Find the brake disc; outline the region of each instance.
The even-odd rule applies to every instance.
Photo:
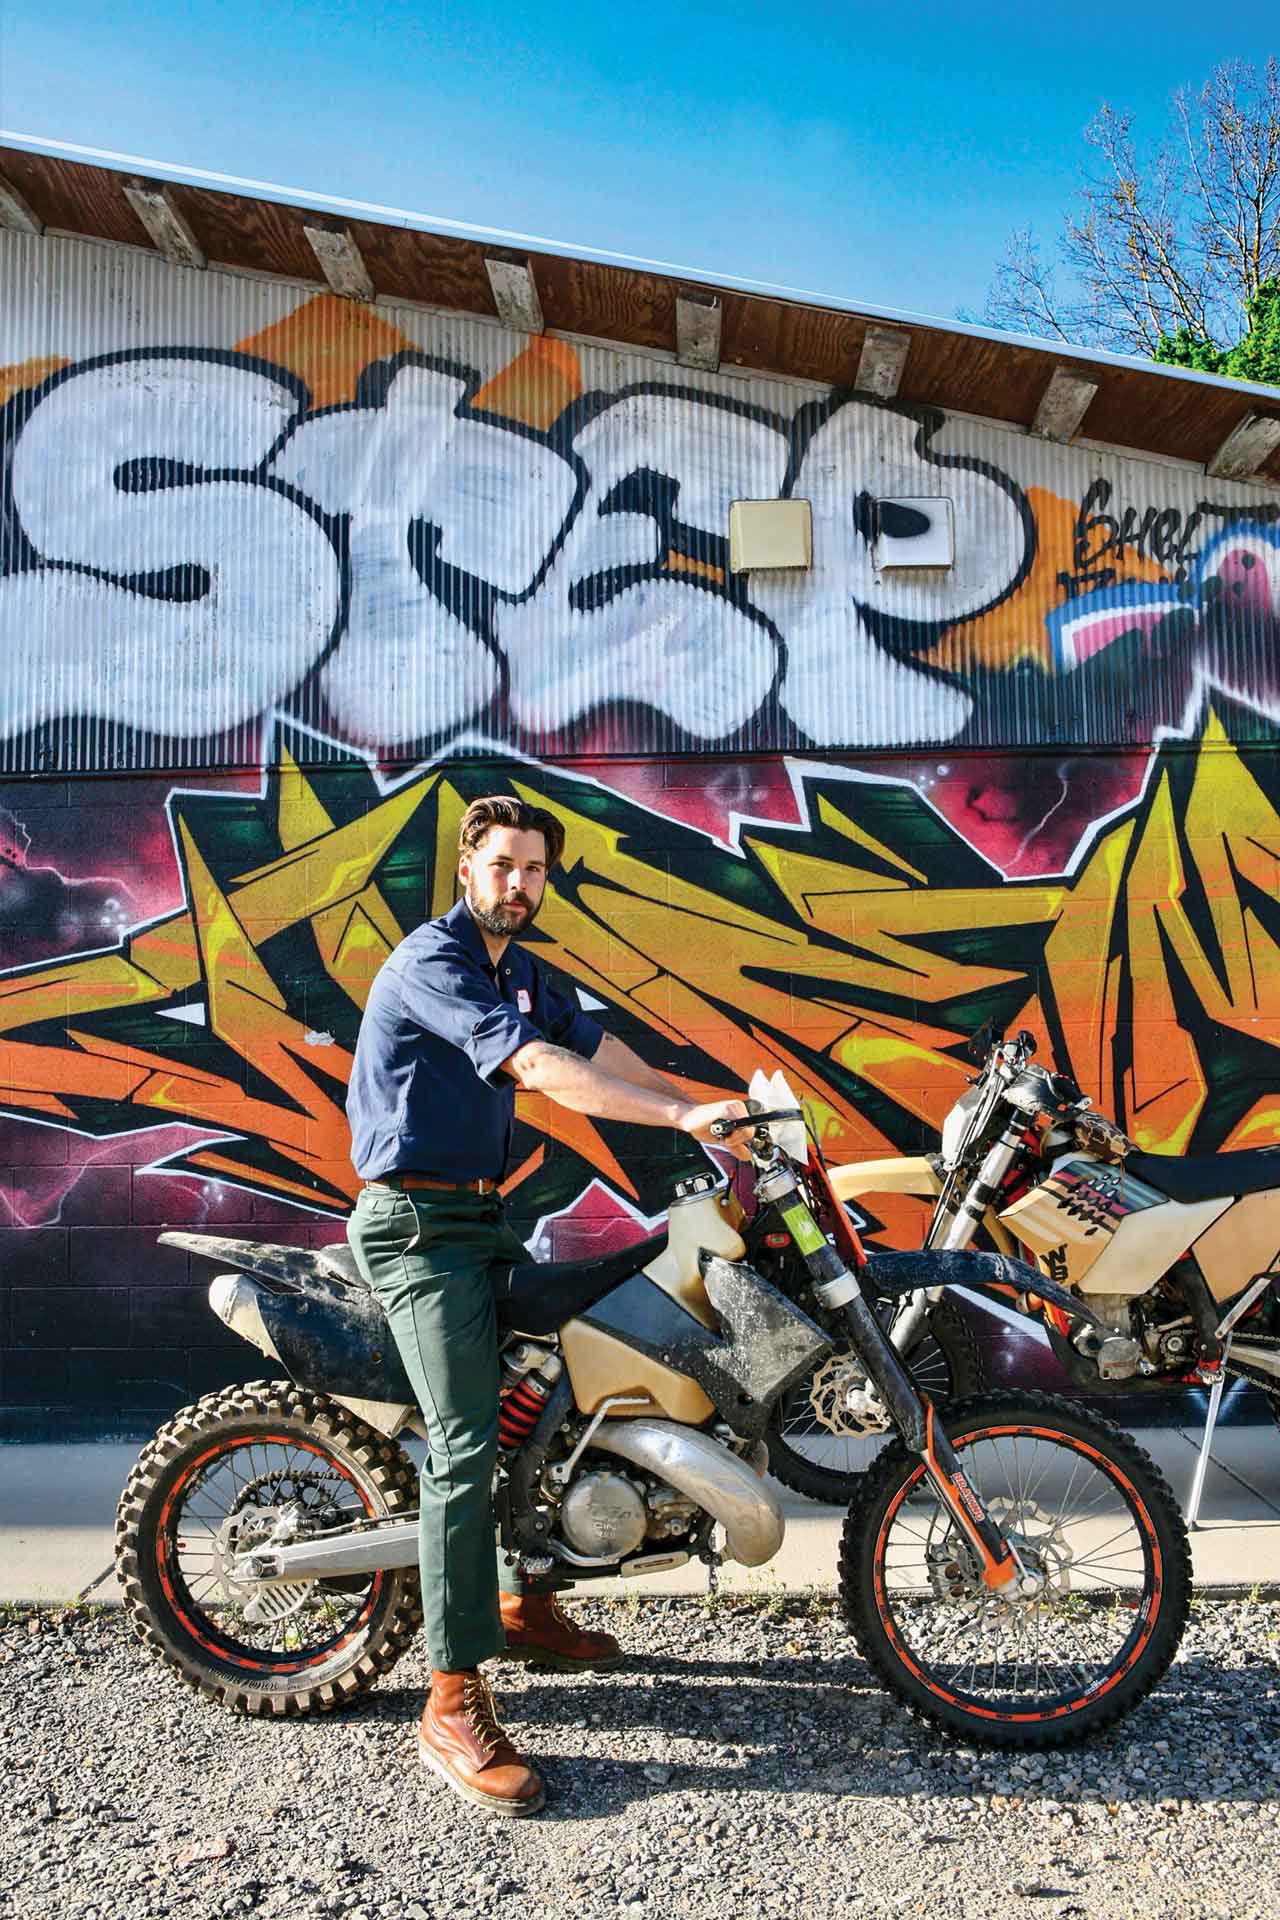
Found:
[[[854,1356],[836,1354],[813,1375],[808,1401],[819,1424],[827,1432],[840,1437],[857,1437],[884,1433],[890,1424],[888,1416],[859,1361]]]
[[[1042,1575],[1045,1585],[1035,1596],[1008,1596],[991,1592],[983,1583],[976,1555],[954,1530],[926,1549],[925,1558],[930,1583],[938,1599],[968,1602],[980,1610],[1042,1604],[1047,1594],[1064,1596],[1072,1592],[1071,1569],[1074,1555],[1058,1520],[1033,1501],[1001,1495],[984,1500],[984,1506],[1017,1555],[1025,1572]]]
[[[270,1542],[274,1545],[293,1543],[324,1522],[333,1503],[325,1491],[328,1474],[280,1469],[260,1476],[241,1489],[233,1509],[211,1542],[212,1570],[228,1603],[240,1606],[247,1624],[268,1625],[300,1612],[318,1585],[317,1580],[268,1584],[235,1580],[231,1570],[241,1556]]]

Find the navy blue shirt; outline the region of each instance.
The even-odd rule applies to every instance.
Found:
[[[589,1059],[601,1044],[602,1029],[543,977],[527,950],[512,940],[494,972],[481,932],[463,899],[448,912],[418,927],[395,948],[374,979],[359,1031],[346,1107],[352,1135],[352,1161],[362,1178],[372,1179],[394,1170],[415,1170],[456,1181],[503,1178],[514,1118],[516,1081],[501,1068],[521,1046],[543,1038]]]

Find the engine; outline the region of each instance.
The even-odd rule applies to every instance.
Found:
[[[565,1542],[577,1552],[592,1557],[623,1558],[635,1552],[647,1541],[680,1538],[691,1531],[700,1511],[693,1502],[670,1487],[610,1468],[592,1468],[576,1476],[559,1505],[559,1530]]]

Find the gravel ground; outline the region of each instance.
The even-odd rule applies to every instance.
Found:
[[[0,1773],[8,1783],[0,1844],[0,1915],[5,1920],[106,1920],[267,1914],[294,1920],[455,1920],[462,1916],[725,1916],[912,1915],[1263,1916],[1280,1911],[1280,1603],[1198,1603],[1180,1658],[1161,1690],[1108,1736],[1068,1753],[1020,1760],[952,1745],[909,1719],[873,1684],[829,1600],[636,1600],[576,1604],[580,1618],[618,1631],[633,1657],[619,1673],[568,1678],[497,1665],[492,1672],[508,1727],[546,1773],[549,1807],[534,1821],[502,1822],[474,1811],[417,1768],[409,1724],[420,1709],[425,1675],[418,1650],[343,1716],[263,1725],[211,1708],[143,1654],[120,1613],[104,1610],[0,1615]]]

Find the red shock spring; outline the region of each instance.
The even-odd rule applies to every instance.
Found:
[[[500,1446],[505,1450],[517,1449],[532,1432],[550,1396],[550,1388],[535,1376],[526,1376],[501,1396],[499,1404],[498,1425]]]

